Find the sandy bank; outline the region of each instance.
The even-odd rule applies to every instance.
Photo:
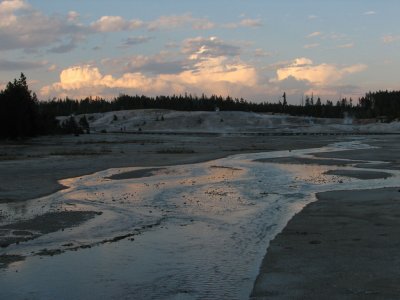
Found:
[[[325,173],[325,174],[330,175],[342,176],[360,179],[364,180],[375,179],[385,179],[392,176],[391,175],[391,174],[384,172],[373,171],[353,170],[344,170],[339,169],[335,170],[330,170],[326,172]]]
[[[252,293],[252,299],[397,299],[400,292],[398,284],[400,280],[400,256],[399,252],[400,242],[397,237],[400,233],[400,193],[398,188],[386,188],[382,189],[343,191],[334,191],[317,194],[318,201],[309,205],[291,220],[283,231],[271,242]]]

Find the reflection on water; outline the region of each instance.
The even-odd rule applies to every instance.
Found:
[[[365,181],[322,174],[338,167],[330,166],[262,163],[254,160],[265,158],[291,156],[307,157],[308,153],[367,147],[359,142],[335,144],[327,148],[237,155],[205,163],[169,167],[157,170],[152,176],[138,178],[139,168],[112,169],[81,177],[64,180],[60,183],[71,187],[53,195],[28,202],[24,211],[9,211],[9,221],[50,211],[77,210],[103,211],[100,215],[81,226],[43,236],[37,239],[1,250],[0,254],[12,253],[30,256],[24,261],[11,265],[8,269],[0,270],[0,298],[22,299],[27,298],[50,299],[58,298],[154,299],[246,299],[250,292],[268,243],[285,225],[289,219],[311,201],[315,200],[315,192],[334,189],[378,187],[396,185],[395,176],[386,180]],[[66,250],[63,254],[51,257],[31,256],[44,248]],[[134,170],[135,178],[111,180],[108,176]],[[78,251],[67,251],[79,245],[92,246]],[[115,242],[104,242],[123,235],[130,236]]]

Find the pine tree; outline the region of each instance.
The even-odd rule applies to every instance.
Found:
[[[36,95],[29,90],[25,75],[21,73],[20,78],[8,83],[5,89],[0,92],[0,138],[9,138],[28,137],[37,134],[38,130],[38,119],[39,119],[37,107],[37,100]]]

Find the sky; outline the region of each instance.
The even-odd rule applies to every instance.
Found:
[[[199,96],[204,93],[243,98],[256,102],[263,101],[275,102],[281,100],[285,91],[289,103],[299,104],[302,96],[309,95],[335,101],[343,97],[357,99],[370,90],[400,90],[400,0],[339,0],[331,1],[309,0],[137,0],[71,0],[67,1],[41,0],[1,0],[0,5],[0,89],[23,72],[27,77],[30,88],[43,100],[61,97],[79,98],[96,97],[112,98],[122,94],[168,95],[188,93]]]

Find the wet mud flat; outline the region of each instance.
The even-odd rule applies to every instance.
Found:
[[[382,189],[330,191],[317,194],[318,201],[310,204],[291,220],[285,228],[270,244],[250,299],[328,299],[377,299],[398,299],[400,292],[399,281],[400,283],[400,242],[397,238],[400,234],[400,188],[383,188]]]
[[[158,166],[110,169],[92,174],[60,181],[67,189],[42,199],[42,203],[53,202],[62,208],[75,209],[103,213],[86,220],[69,233],[62,232],[62,225],[57,231],[1,249],[4,263],[9,265],[3,269],[4,286],[0,292],[0,297],[13,297],[21,300],[29,294],[48,299],[56,297],[61,289],[68,289],[70,298],[78,297],[76,286],[94,299],[100,296],[151,299],[175,299],[180,297],[192,299],[247,299],[258,273],[260,264],[270,240],[284,228],[287,222],[307,204],[321,197],[326,191],[343,189],[358,190],[371,187],[394,186],[398,172],[354,168],[360,161],[351,157],[333,159],[328,157],[329,163],[324,164],[311,153],[328,152],[342,148],[363,148],[363,143],[346,141],[343,145],[335,144],[327,147],[304,150],[285,150],[267,153],[240,154],[203,163],[175,166]],[[22,228],[3,228],[12,231],[13,236],[29,232]],[[313,238],[308,245],[316,246],[324,244],[322,239]],[[32,247],[47,251],[35,251],[36,255],[29,255]],[[61,269],[64,275],[57,279],[53,274],[58,274]],[[308,230],[303,230],[300,235],[309,236]],[[77,274],[71,270],[79,267],[81,272]],[[292,160],[281,161],[282,157],[288,157]],[[366,159],[361,162],[367,165],[371,162]],[[86,236],[85,240],[80,240],[81,236]],[[14,287],[23,285],[19,290]],[[81,267],[77,262],[84,262]],[[46,243],[53,247],[45,247]]]
[[[63,212],[51,212],[37,216],[32,219],[20,221],[5,225],[0,225],[0,247],[4,249],[13,244],[17,245],[20,243],[35,239],[43,235],[63,230],[72,227],[78,226],[92,218],[103,213],[102,212],[84,211],[65,211]],[[12,255],[2,254],[0,257],[0,268],[4,267],[13,262],[23,260],[25,256],[10,254]],[[41,254],[46,254],[51,255],[51,252],[42,251]]]

